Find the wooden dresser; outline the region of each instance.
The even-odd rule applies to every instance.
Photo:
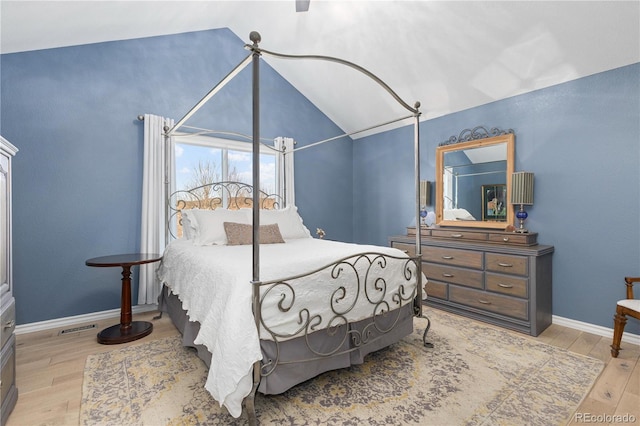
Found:
[[[0,420],[1,425],[5,424],[17,401],[18,393],[16,386],[16,341],[14,333],[15,327],[15,301],[12,291],[13,287],[12,260],[12,244],[11,225],[12,221],[11,196],[11,171],[12,157],[16,154],[17,150],[14,146],[0,136],[0,282],[0,369],[1,373],[0,380],[0,393],[1,397]]]
[[[536,336],[551,324],[552,314],[552,262],[553,246],[537,244],[537,233],[521,234],[498,231],[455,228],[421,228],[422,270],[428,280],[425,289],[428,296],[427,305],[470,317]],[[415,228],[409,228],[407,235],[390,237],[389,241],[392,246],[415,255]]]

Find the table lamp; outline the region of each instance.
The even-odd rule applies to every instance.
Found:
[[[511,194],[510,203],[514,205],[519,205],[520,207],[516,213],[516,217],[519,221],[519,225],[514,232],[523,233],[527,233],[528,231],[524,226],[524,222],[528,216],[527,212],[523,209],[525,205],[533,205],[534,172],[514,172],[512,176]]]

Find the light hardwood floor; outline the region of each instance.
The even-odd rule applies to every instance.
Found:
[[[141,340],[119,345],[101,345],[96,342],[96,333],[103,328],[117,323],[117,319],[98,321],[96,329],[59,335],[59,330],[53,330],[17,335],[17,384],[19,395],[16,408],[10,416],[6,426],[75,425],[79,424],[79,415],[84,365],[88,355],[112,350],[126,346],[174,335],[178,333],[167,316],[158,320],[152,320],[156,312],[135,315],[134,320],[154,321],[153,333]],[[635,417],[635,425],[640,424],[640,347],[623,342],[619,358],[611,358],[609,346],[612,339],[581,332],[557,325],[553,325],[535,339],[571,351],[603,360],[607,364],[592,390],[584,400],[570,424],[596,423],[597,416],[612,415],[630,415]]]

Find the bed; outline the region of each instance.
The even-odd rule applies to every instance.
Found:
[[[183,344],[194,347],[209,367],[206,389],[234,417],[239,417],[245,408],[251,424],[256,424],[254,400],[256,393],[278,394],[323,372],[361,363],[367,354],[397,342],[413,332],[413,317],[422,316],[423,286],[426,282],[421,270],[420,235],[416,236],[416,257],[394,248],[338,242],[312,236],[294,205],[287,205],[281,195],[267,194],[252,188],[259,188],[259,163],[254,162],[253,185],[237,182],[214,182],[209,184],[215,195],[205,200],[198,199],[193,189],[167,193],[169,239],[157,274],[164,286],[159,302],[161,312],[167,312],[183,336]],[[416,218],[419,218],[419,149],[417,125],[419,113],[417,102],[412,114],[415,119]],[[259,35],[255,32],[250,35],[254,43],[247,48],[253,52],[241,65],[253,57],[254,65],[262,54],[279,55],[258,48]],[[259,154],[258,107],[254,102],[254,160]],[[171,129],[165,130],[167,138],[206,101],[207,96]],[[232,76],[228,76],[209,93],[213,93]],[[181,238],[174,234],[176,224],[181,228]],[[377,82],[397,97],[383,82]]]

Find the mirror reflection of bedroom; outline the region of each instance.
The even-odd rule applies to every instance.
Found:
[[[450,139],[436,148],[436,223],[445,226],[480,227],[504,229],[509,223],[513,223],[513,210],[509,204],[510,179],[513,168],[515,139],[513,133],[493,136],[485,130],[485,138],[466,141],[463,134],[453,139],[455,143]],[[475,132],[481,132],[483,128],[469,129],[466,136]]]

